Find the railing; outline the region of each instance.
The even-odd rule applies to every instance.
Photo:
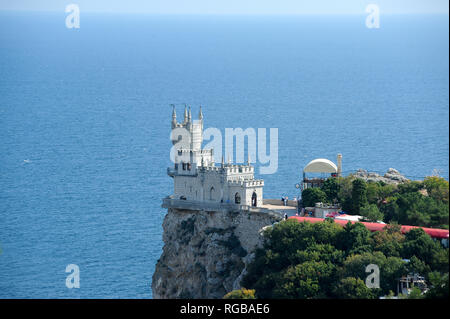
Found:
[[[280,213],[266,208],[249,206],[250,205],[246,205],[231,203],[224,203],[209,201],[182,200],[181,200],[169,197],[163,198],[162,208],[175,208],[189,210],[195,210],[218,211],[239,211],[243,212],[264,213],[270,213],[275,214],[280,217],[283,217]]]
[[[282,200],[280,199],[263,199],[263,204],[265,205],[269,204],[270,205],[284,206],[284,204]],[[298,205],[298,201],[296,200],[287,200],[286,206],[291,207],[297,207]]]
[[[167,170],[167,174],[172,177],[175,176],[196,176],[198,175],[197,171],[194,171],[194,169],[182,171],[186,173],[184,173],[180,174],[176,169],[168,167]]]

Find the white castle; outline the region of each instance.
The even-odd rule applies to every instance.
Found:
[[[199,119],[194,121],[192,119],[190,106],[189,110],[185,106],[184,115],[184,121],[181,123],[177,123],[175,107],[173,107],[172,120],[172,130],[179,128],[186,129],[189,135],[189,139],[188,147],[176,147],[174,157],[175,161],[174,166],[167,169],[168,175],[174,178],[174,191],[173,198],[194,201],[206,201],[224,203],[230,203],[257,207],[261,207],[263,203],[263,191],[264,181],[254,179],[254,167],[250,165],[250,160],[244,165],[234,165],[230,163],[224,163],[223,155],[220,167],[214,164],[213,149],[202,150],[203,136],[203,116],[201,106],[199,112]],[[180,140],[171,140],[175,146]]]

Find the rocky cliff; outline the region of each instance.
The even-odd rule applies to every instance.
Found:
[[[163,223],[163,239],[164,243],[163,252],[157,263],[152,283],[153,298],[221,298],[229,291],[240,288],[240,280],[246,271],[246,267],[253,257],[254,249],[262,244],[261,229],[280,220],[280,216],[271,213],[251,212],[210,211],[196,210],[198,211],[169,208]]]
[[[366,181],[377,182],[383,182],[387,184],[395,184],[404,183],[409,181],[409,179],[404,176],[398,171],[396,169],[390,168],[389,169],[383,176],[382,176],[374,172],[369,172],[360,168],[356,173],[350,174],[358,178],[362,179]]]

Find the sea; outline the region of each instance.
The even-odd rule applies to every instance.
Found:
[[[162,252],[162,223],[167,210],[161,208],[162,198],[172,193],[173,183],[165,171],[170,164],[170,126],[173,103],[181,120],[185,104],[191,106],[194,119],[202,105],[205,128],[217,128],[225,136],[225,128],[246,128],[278,129],[278,164],[275,174],[259,174],[260,163],[256,161],[256,176],[265,180],[264,198],[298,197],[295,185],[301,180],[303,167],[312,159],[325,158],[335,161],[338,153],[342,153],[344,174],[361,168],[382,174],[392,167],[413,180],[436,174],[449,178],[449,15],[380,15],[380,28],[366,28],[366,15],[247,16],[243,15],[168,15],[80,13],[80,28],[66,28],[66,12],[4,12],[0,14],[0,298],[152,298],[151,283],[156,264]],[[76,264],[79,270],[79,288],[68,288],[66,266]]]

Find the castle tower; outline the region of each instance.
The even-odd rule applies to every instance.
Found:
[[[173,178],[174,182],[174,189],[173,196],[175,199],[238,204],[255,207],[263,205],[263,191],[264,181],[255,179],[254,176],[254,169],[251,165],[250,153],[246,165],[233,165],[229,157],[226,164],[223,155],[220,167],[215,166],[213,153],[213,149],[202,149],[203,135],[203,114],[200,106],[198,116],[198,120],[193,120],[191,107],[185,105],[184,116],[184,121],[181,123],[177,123],[175,107],[173,108],[171,125],[173,129],[185,129],[190,139],[190,143],[180,147],[180,143],[177,148],[174,160],[174,166],[167,168],[167,174]],[[180,139],[171,142],[177,144]],[[186,132],[181,132],[184,137]]]
[[[204,165],[212,164],[212,150],[208,151],[202,151],[203,135],[203,114],[200,106],[199,111],[199,120],[193,120],[192,115],[192,111],[190,106],[185,105],[184,114],[184,119],[182,123],[177,122],[175,106],[172,104],[173,108],[171,125],[172,129],[178,128],[187,130],[189,136],[190,142],[188,146],[183,146],[183,153],[179,154],[184,156],[184,160],[182,161],[186,162],[186,154],[190,154],[190,158],[189,162],[190,166],[199,166],[203,158]],[[178,138],[180,139],[172,141],[174,145],[179,142],[181,137]],[[206,158],[202,157],[206,156]],[[177,160],[179,159],[177,156]]]

